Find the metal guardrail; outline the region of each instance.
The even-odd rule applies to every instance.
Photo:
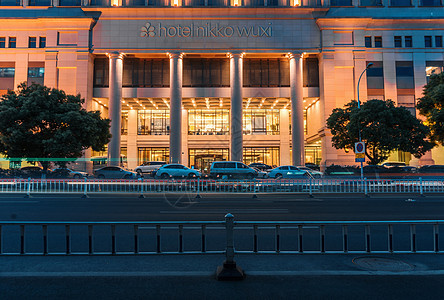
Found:
[[[227,262],[234,262],[234,255],[240,253],[266,253],[271,254],[286,253],[290,254],[321,253],[441,253],[440,244],[439,227],[444,225],[444,220],[386,221],[271,221],[234,221],[234,215],[227,214],[224,221],[192,221],[178,222],[174,221],[148,222],[24,222],[18,221],[0,222],[0,255],[125,255],[225,253]],[[377,249],[373,249],[373,238],[381,240],[381,235],[373,236],[371,230],[385,228],[386,243],[384,250],[379,243]],[[164,236],[168,230],[173,230],[177,239],[175,250],[171,250],[172,245],[163,246]],[[107,244],[108,251],[95,249],[96,231],[100,227],[102,244]],[[184,236],[192,231],[196,234],[196,229],[198,238],[190,245],[184,243]],[[52,243],[57,242],[64,251],[52,251],[48,244],[52,234]],[[251,240],[247,242],[245,236],[235,239],[241,230],[244,234],[248,228]],[[423,244],[418,248],[418,240],[428,239],[429,248],[425,249]],[[142,235],[140,231],[148,228],[152,230],[152,236]],[[27,247],[28,242],[35,248],[38,244],[41,251],[30,251]],[[119,239],[124,239],[125,250],[119,249]],[[313,249],[313,239],[317,235],[319,239],[316,249]],[[210,245],[207,240],[216,238],[223,239]],[[217,229],[214,234],[209,236],[209,229]],[[303,235],[306,230],[315,231],[308,235]],[[305,246],[308,240],[312,240],[311,247]],[[225,231],[226,237],[225,242],[220,231]],[[4,251],[14,246],[17,251]],[[421,233],[417,235],[417,229],[420,225]],[[27,236],[28,231],[32,231],[32,237]],[[152,250],[141,247],[142,243]],[[284,242],[291,247],[283,247]],[[283,235],[284,230],[291,234]],[[236,250],[235,246],[245,249]],[[248,250],[242,244],[248,244]],[[401,227],[406,231],[401,233]],[[121,234],[125,229],[127,234]],[[270,230],[274,231],[270,237]],[[359,249],[356,245],[363,245]],[[399,236],[394,235],[397,231]]]
[[[150,193],[194,193],[198,196],[202,193],[250,193],[254,194],[267,193],[295,193],[311,195],[321,193],[360,193],[364,194],[377,193],[417,193],[422,195],[426,193],[444,193],[444,180],[430,179],[425,180],[418,179],[297,179],[273,180],[269,179],[259,180],[211,180],[203,179],[181,180],[100,180],[93,179],[77,180],[73,179],[69,180],[12,179],[0,180],[0,192],[5,193],[33,194],[44,193],[71,193],[84,195],[100,193],[123,193],[144,195]]]

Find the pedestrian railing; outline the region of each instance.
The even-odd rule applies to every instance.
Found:
[[[203,179],[181,180],[100,180],[96,179],[72,180],[9,179],[0,181],[0,193],[16,193],[28,195],[42,193],[68,193],[81,194],[85,196],[89,194],[119,193],[144,195],[150,193],[190,193],[198,195],[208,193],[248,193],[252,194],[275,193],[319,194],[326,193],[360,193],[364,194],[377,193],[417,193],[422,195],[426,193],[444,193],[444,180],[419,178],[418,179],[297,179],[273,180],[269,179],[259,180],[215,180]]]
[[[224,221],[185,221],[181,222],[171,221],[136,222],[26,222],[18,221],[0,222],[0,255],[123,255],[225,253],[228,261],[234,261],[234,255],[242,253],[258,253],[275,254],[282,253],[293,254],[316,253],[320,254],[331,253],[441,253],[439,228],[444,225],[444,220],[376,221],[241,221],[235,221],[233,215],[227,214]]]

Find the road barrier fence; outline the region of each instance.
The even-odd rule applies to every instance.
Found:
[[[444,193],[444,179],[424,179],[417,179],[293,179],[273,180],[269,179],[259,180],[214,180],[204,179],[170,180],[124,180],[72,179],[58,180],[50,179],[46,180],[40,179],[10,179],[0,180],[0,192],[5,193],[17,193],[29,196],[33,194],[64,193],[81,194],[85,196],[89,194],[100,194],[113,193],[138,194],[142,196],[149,193],[193,193],[197,195],[208,193],[249,193],[253,194],[270,193],[287,193],[310,194],[308,195],[327,193],[361,193],[365,194],[376,193],[417,193],[422,195],[426,193]]]

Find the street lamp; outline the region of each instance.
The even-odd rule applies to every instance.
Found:
[[[358,80],[357,89],[357,93],[358,109],[360,109],[359,89],[360,81],[364,73],[372,66],[373,66],[373,63],[369,62],[366,67],[362,72]],[[360,164],[361,170],[361,181],[363,181],[363,163],[361,160]],[[361,135],[361,130],[359,126],[359,142],[362,142]]]

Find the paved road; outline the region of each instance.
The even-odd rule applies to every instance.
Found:
[[[444,195],[431,195],[424,197],[414,194],[391,194],[371,196],[337,194],[333,195],[317,195],[311,198],[306,195],[271,194],[261,195],[256,199],[252,199],[251,195],[237,195],[229,194],[205,195],[200,199],[195,199],[195,194],[183,195],[167,193],[147,195],[143,199],[133,196],[115,194],[107,195],[93,196],[83,199],[77,195],[41,195],[25,198],[21,195],[0,194],[0,220],[65,221],[143,221],[166,220],[222,220],[224,215],[228,212],[234,213],[236,220],[398,220],[421,219],[444,219]]]

